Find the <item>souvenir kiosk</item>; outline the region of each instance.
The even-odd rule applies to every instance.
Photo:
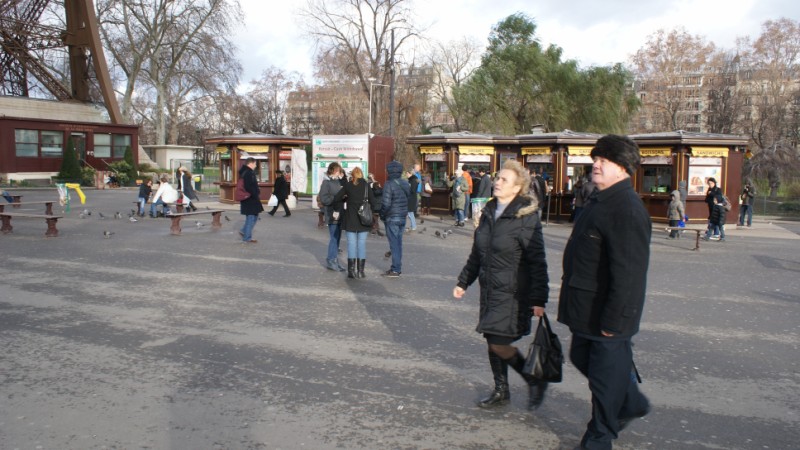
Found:
[[[260,198],[263,204],[268,202],[274,186],[274,176],[276,169],[284,170],[287,156],[291,158],[291,150],[304,147],[310,144],[311,140],[307,138],[258,133],[210,137],[205,140],[206,145],[214,145],[219,155],[220,178],[218,183],[220,190],[219,201],[223,203],[239,203],[234,200],[234,192],[238,178],[238,172],[248,157],[253,157],[257,163],[255,170],[260,189]]]

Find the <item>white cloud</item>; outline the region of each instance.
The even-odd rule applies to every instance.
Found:
[[[427,35],[438,40],[445,41],[471,34],[481,43],[486,43],[491,27],[509,15],[522,11],[537,22],[537,34],[544,45],[554,44],[564,49],[564,58],[575,59],[583,66],[604,65],[627,61],[632,54],[645,44],[648,36],[660,28],[670,30],[683,25],[690,34],[701,35],[723,48],[733,48],[737,37],[744,36],[757,37],[763,21],[785,17],[800,21],[800,4],[794,0],[641,0],[540,0],[536,2],[512,0],[414,0],[413,11],[421,26],[427,26]],[[244,26],[233,36],[244,70],[242,80],[244,84],[259,76],[266,67],[273,66],[302,73],[308,83],[312,78],[313,44],[305,37],[294,12],[305,3],[285,1],[240,0],[246,18]]]

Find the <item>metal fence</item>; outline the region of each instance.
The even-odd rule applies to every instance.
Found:
[[[756,215],[776,216],[800,218],[800,197],[779,197],[759,196],[754,199],[753,212]]]

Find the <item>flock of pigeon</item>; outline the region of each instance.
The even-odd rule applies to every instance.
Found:
[[[435,238],[446,239],[448,235],[453,234],[453,229],[447,229],[443,231],[436,230],[434,233]],[[127,215],[128,221],[134,223],[139,221],[136,210],[132,209]],[[85,219],[93,214],[89,209],[84,209],[79,214],[79,219]],[[115,234],[113,231],[105,230],[103,232],[104,238],[108,239]],[[123,218],[123,214],[118,211],[113,214],[112,218],[118,220]],[[110,218],[101,212],[96,212],[100,220],[106,220]],[[200,221],[195,221],[195,224],[198,229],[206,225]],[[424,227],[416,232],[419,234],[425,234],[428,227]],[[380,236],[385,235],[379,229],[376,233]],[[227,221],[231,220],[226,214],[223,218]]]
[[[133,223],[138,222],[136,209],[131,209],[127,216],[129,222]],[[78,216],[81,219],[85,219],[90,216],[92,216],[92,212],[88,209],[83,209]],[[116,233],[108,230],[103,231],[104,238],[108,239]],[[97,217],[101,220],[106,220],[110,217],[101,212],[97,212]],[[118,211],[113,214],[113,219],[123,219],[123,214]],[[206,225],[200,221],[195,221],[196,228],[201,228]],[[226,214],[223,218],[227,221],[231,220]]]

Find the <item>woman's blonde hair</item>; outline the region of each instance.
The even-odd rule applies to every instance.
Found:
[[[521,187],[520,191],[518,195],[523,196],[528,194],[531,182],[530,172],[522,164],[515,160],[506,160],[501,169],[502,170],[509,170],[515,172],[516,176],[516,180],[515,184]]]
[[[359,183],[359,179],[363,179],[363,171],[358,167],[356,167],[352,169],[351,173],[352,181],[354,185],[358,185]]]

